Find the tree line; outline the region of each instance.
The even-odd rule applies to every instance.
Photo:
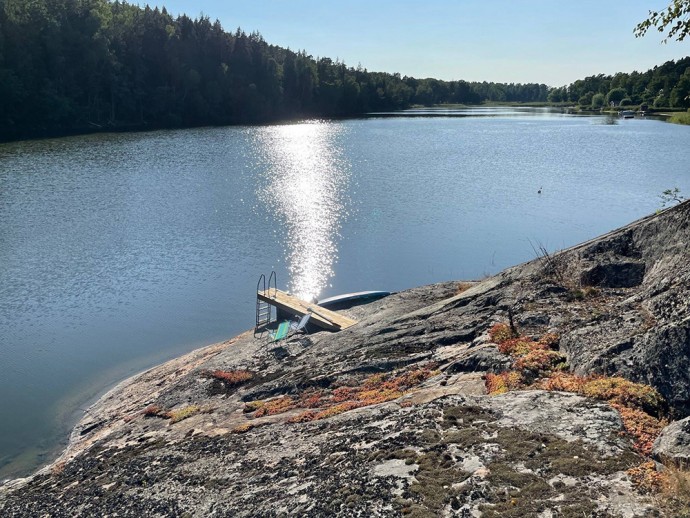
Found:
[[[690,108],[690,56],[676,61],[669,61],[645,72],[619,73],[612,75],[601,74],[580,79],[567,86],[551,89],[547,97],[550,102],[561,102],[576,103],[583,107],[596,109],[613,104],[617,106],[646,104],[650,107],[662,108]]]
[[[117,0],[0,0],[0,140],[75,133],[101,129],[134,129],[265,122],[292,118],[353,116],[369,112],[398,110],[412,106],[451,103],[474,104],[485,102],[579,102],[620,87],[632,101],[660,98],[672,105],[682,97],[687,79],[687,59],[638,75],[595,76],[555,90],[544,84],[511,84],[487,82],[447,81],[371,71],[325,57],[320,58],[267,43],[259,33],[228,32],[207,17],[172,16],[164,9],[141,7]]]
[[[94,0],[0,0],[0,138],[7,139],[112,128],[179,127],[212,124],[252,123],[299,117],[333,117],[407,108],[413,104],[478,103],[486,100],[515,102],[546,101],[547,85],[479,83],[420,79],[370,71],[327,58],[320,58],[268,44],[258,33],[226,32],[218,21],[213,22],[207,17],[172,16],[164,9],[137,6],[120,1]]]

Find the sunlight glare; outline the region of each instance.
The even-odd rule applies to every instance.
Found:
[[[263,193],[258,194],[268,209],[274,211],[284,224],[286,232],[284,252],[290,274],[289,290],[307,301],[319,296],[334,274],[334,265],[337,260],[337,242],[343,220],[346,216],[347,189],[350,173],[350,165],[343,158],[337,137],[342,128],[325,122],[311,122],[267,128],[264,138],[270,164],[270,177]]]

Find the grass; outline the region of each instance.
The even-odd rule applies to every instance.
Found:
[[[669,122],[677,124],[690,125],[690,110],[686,111],[688,112],[682,113],[674,113],[668,120]]]

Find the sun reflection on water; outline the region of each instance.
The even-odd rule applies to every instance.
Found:
[[[343,131],[343,127],[323,122],[312,122],[266,128],[262,136],[266,152],[268,183],[258,195],[267,209],[273,211],[285,224],[285,233],[282,238],[285,244],[284,252],[290,274],[289,290],[307,301],[319,296],[334,274],[334,265],[337,260],[337,242],[342,223],[346,215],[347,188],[350,175],[350,164],[343,158],[337,135]]]

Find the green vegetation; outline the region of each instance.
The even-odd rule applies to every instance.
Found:
[[[548,97],[549,101],[558,102],[568,102],[579,105],[583,109],[600,109],[613,103],[614,106],[641,106],[646,105],[647,109],[671,108],[678,109],[690,108],[690,56],[676,61],[671,61],[642,73],[635,71],[631,73],[618,73],[612,76],[601,74],[578,80],[567,86],[550,89]]]
[[[674,187],[676,188],[664,190],[660,196],[659,196],[662,202],[662,207],[664,207],[668,204],[675,202],[676,203],[682,203],[685,199],[685,197],[681,195],[681,191],[678,187]]]
[[[500,103],[551,104],[575,104],[596,110],[608,103],[678,108],[690,108],[690,58],[670,62],[643,73],[592,76],[557,89],[543,84],[508,84],[487,82],[445,81],[366,71],[326,57],[315,59],[304,51],[298,52],[268,44],[259,33],[225,32],[220,23],[203,16],[194,20],[185,15],[174,18],[164,9],[141,7],[117,0],[5,0],[0,3],[0,140],[5,140],[105,130],[120,130],[264,122],[297,118],[353,116],[369,112],[397,110],[416,105]],[[684,114],[674,121],[681,121],[688,117]]]
[[[653,27],[662,32],[668,28],[668,33],[666,37],[663,41],[665,42],[670,38],[674,38],[681,42],[690,32],[690,0],[673,0],[667,8],[661,11],[649,11],[650,17],[637,25],[634,32],[637,37],[644,36],[649,29]]]
[[[0,140],[112,129],[136,129],[261,122],[302,117],[335,117],[406,108],[414,104],[477,103],[484,101],[531,102],[545,101],[549,87],[543,84],[502,84],[420,79],[350,67],[326,57],[317,59],[307,54],[268,44],[259,33],[225,32],[220,23],[203,17],[194,20],[185,15],[174,18],[164,9],[143,8],[120,1],[96,0],[5,0],[0,3]]]
[[[690,109],[686,112],[676,113],[671,116],[668,120],[673,123],[679,124],[690,125]]]
[[[567,372],[565,356],[556,350],[559,337],[553,334],[545,334],[537,340],[527,336],[516,336],[507,324],[500,323],[494,325],[489,331],[489,336],[497,345],[499,351],[510,356],[513,364],[512,369],[497,374],[487,373],[485,380],[487,391],[490,395],[498,395],[509,391],[527,388],[573,392],[591,398],[606,401],[620,413],[625,429],[635,440],[635,449],[644,455],[650,455],[654,441],[667,423],[662,417],[666,413],[667,407],[665,400],[653,387],[643,384],[635,383],[620,377],[608,377],[595,375],[584,377]]]

